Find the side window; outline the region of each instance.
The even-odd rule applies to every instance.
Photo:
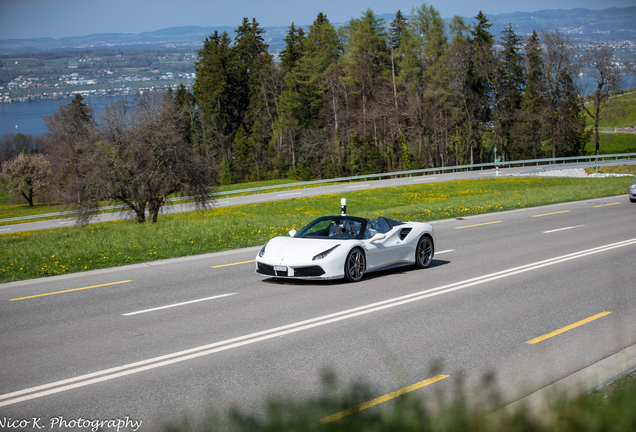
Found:
[[[377,231],[380,233],[387,233],[389,230],[390,232],[390,227],[386,221],[384,219],[378,218],[377,220],[376,218],[377,226]]]
[[[376,233],[385,233],[391,230],[387,222],[382,219],[378,218],[379,219],[372,219],[368,221],[365,234],[366,239],[372,238]]]

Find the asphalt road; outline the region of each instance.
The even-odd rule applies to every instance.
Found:
[[[0,418],[20,419],[55,428],[61,419],[126,419],[143,422],[138,430],[152,430],[166,420],[179,421],[183,414],[199,416],[209,409],[223,410],[231,404],[247,411],[261,409],[264,398],[273,393],[300,400],[322,391],[321,372],[330,367],[344,384],[362,381],[370,385],[374,395],[380,396],[441,374],[448,377],[416,391],[425,398],[439,390],[453,394],[456,380],[462,377],[476,397],[484,396],[483,374],[493,373],[504,401],[512,401],[636,343],[636,270],[635,205],[623,196],[434,222],[436,253],[432,267],[421,271],[409,266],[368,275],[359,283],[278,281],[255,275],[253,261],[258,248],[192,257],[0,285]],[[26,430],[39,430],[28,423]],[[546,337],[560,328],[562,333]]]

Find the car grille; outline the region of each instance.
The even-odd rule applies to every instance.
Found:
[[[257,263],[257,272],[261,274],[270,276],[274,276],[278,275],[275,273],[277,273],[273,268],[273,266],[261,263]],[[285,274],[286,276],[286,271]]]
[[[294,268],[294,275],[300,277],[316,277],[321,276],[325,273],[323,269],[319,266],[310,266],[308,267]]]
[[[317,277],[323,275],[325,272],[321,267],[317,266],[310,266],[308,267],[294,268],[294,276],[299,277]],[[257,273],[269,276],[288,277],[288,271],[278,271],[274,270],[273,266],[261,263],[258,262]]]

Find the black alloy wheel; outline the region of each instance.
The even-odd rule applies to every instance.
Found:
[[[415,263],[418,268],[427,268],[432,261],[434,253],[434,247],[432,239],[429,236],[425,235],[420,238],[416,250]]]
[[[356,282],[362,279],[366,268],[366,262],[364,254],[360,249],[356,248],[349,252],[345,264],[345,276],[348,281],[352,282]]]

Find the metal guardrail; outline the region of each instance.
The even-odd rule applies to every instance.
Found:
[[[330,179],[301,182],[228,191],[218,192],[211,195],[212,198],[225,197],[233,195],[242,195],[249,193],[273,192],[286,189],[311,186],[320,186],[331,183],[335,184],[349,182],[396,177],[433,174],[448,172],[468,171],[477,169],[519,166],[536,166],[548,164],[549,166],[529,172],[528,174],[566,166],[573,166],[587,160],[589,162],[610,159],[616,160],[621,159],[629,159],[636,157],[636,153],[584,156],[579,156],[515,161],[493,162],[478,164],[440,167],[376,174],[371,174]],[[74,214],[74,211],[61,212],[0,219],[0,223],[3,223],[51,218]],[[195,200],[196,196],[169,198],[168,202]],[[126,208],[126,205],[116,205],[99,208],[101,210],[110,210]],[[556,164],[562,162],[561,166]]]

